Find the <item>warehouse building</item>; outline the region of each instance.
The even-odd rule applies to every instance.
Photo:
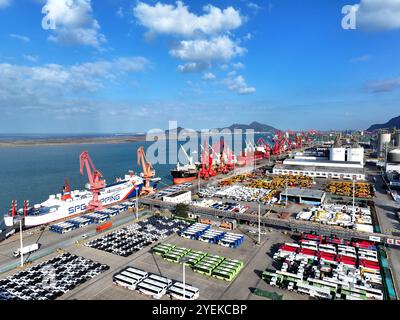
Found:
[[[180,191],[175,193],[167,195],[163,197],[163,201],[167,202],[176,203],[183,203],[188,204],[190,203],[192,199],[192,195],[191,191]]]
[[[360,162],[338,161],[320,160],[285,159],[282,164],[278,164],[274,167],[273,172],[274,174],[293,175],[304,175],[316,178],[338,179],[345,180],[356,180],[361,181],[365,180],[365,174],[363,166]]]
[[[298,203],[303,204],[316,205],[320,205],[324,202],[326,193],[320,190],[315,190],[303,188],[288,188],[287,190],[283,190],[280,195],[280,201],[281,203],[286,201],[286,199],[289,201]]]

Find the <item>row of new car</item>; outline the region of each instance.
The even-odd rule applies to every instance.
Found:
[[[109,220],[113,217],[119,214],[128,210],[128,208],[132,208],[135,207],[136,203],[131,201],[126,201],[126,202],[92,213],[85,214],[50,226],[50,231],[61,234],[67,233],[80,228],[93,224],[99,224],[105,222]]]
[[[191,285],[177,281],[132,267],[127,267],[113,276],[113,282],[117,285],[142,294],[153,297],[155,299],[161,299],[163,296],[168,294],[172,298],[180,300],[196,300],[199,296],[199,289]]]
[[[271,190],[265,189],[256,188],[252,188],[240,185],[235,185],[227,187],[225,186],[214,186],[210,185],[205,188],[200,190],[198,193],[199,197],[206,198],[212,198],[214,197],[226,199],[231,199],[237,201],[250,202],[254,202],[266,204],[269,204],[271,201],[268,196],[271,192]],[[276,197],[273,202],[277,201]]]
[[[101,273],[109,269],[109,266],[80,257],[69,253],[65,253],[15,274],[4,279],[0,280],[0,300],[53,300],[59,297],[83,283],[95,277]]]
[[[262,277],[271,285],[285,288],[319,298],[328,299],[335,299],[358,300],[375,299],[382,300],[384,297],[378,252],[371,247],[367,248],[356,247],[361,243],[349,245],[339,241],[335,243],[323,243],[317,238],[313,240],[308,236],[303,238],[297,243],[286,243],[280,247],[274,258],[278,263],[282,263],[280,270],[276,271],[265,270]],[[367,243],[360,244],[365,247]]]
[[[214,201],[216,200],[210,199],[200,199],[202,200],[198,200],[190,202],[191,205],[201,207],[209,208],[217,210],[233,212],[238,213],[244,213],[248,211],[250,207],[250,206],[243,205],[238,203],[230,202]]]
[[[129,226],[105,235],[99,238],[93,240],[87,243],[86,246],[101,250],[121,256],[126,257],[159,240],[164,239],[173,234],[187,227],[188,223],[182,220],[173,220],[163,217],[152,216],[152,217]]]
[[[198,240],[214,244],[218,244],[226,247],[235,248],[239,247],[244,241],[244,236],[242,235],[211,229],[211,226],[207,224],[196,223],[179,233],[182,237],[193,240]]]
[[[181,184],[172,186],[166,189],[164,189],[158,192],[151,197],[154,198],[159,198],[165,196],[171,195],[172,194],[183,190],[188,188],[192,186],[193,184],[189,182]]]

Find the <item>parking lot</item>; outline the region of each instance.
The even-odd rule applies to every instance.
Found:
[[[81,284],[109,269],[109,266],[68,253],[64,253],[14,274],[0,280],[0,300],[53,300],[72,290]]]
[[[244,267],[238,275],[231,283],[199,274],[186,267],[186,282],[200,289],[199,300],[218,299],[265,299],[252,294],[252,289],[257,288],[274,291],[284,295],[284,299],[308,299],[308,297],[291,292],[282,292],[277,288],[272,288],[260,278],[262,271],[271,267],[272,259],[270,255],[271,247],[277,242],[283,243],[288,240],[288,236],[280,233],[273,232],[262,236],[263,242],[261,246],[256,246],[251,238],[246,235],[244,243],[241,247],[233,249],[183,238],[176,235],[172,235],[160,243],[167,242],[178,246],[222,256],[232,259],[244,261]],[[122,257],[84,246],[73,248],[72,252],[88,258],[96,257],[98,261],[110,265],[111,269],[92,280],[65,294],[59,299],[87,299],[113,300],[122,299],[128,300],[153,299],[134,291],[130,291],[113,284],[113,275],[125,267],[130,266],[172,279],[176,281],[182,281],[182,265],[169,262],[160,257],[151,253],[151,247],[146,248],[128,257]],[[170,299],[166,295],[163,299]]]

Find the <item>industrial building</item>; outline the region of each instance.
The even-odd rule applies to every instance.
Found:
[[[278,164],[274,167],[273,172],[275,174],[297,174],[306,175],[315,178],[342,179],[353,180],[353,179],[361,181],[365,180],[364,163],[364,149],[360,147],[345,148],[343,147],[334,147],[329,150],[329,158],[325,157],[306,157],[303,155],[297,156],[293,159],[286,159],[282,164]]]
[[[167,195],[163,197],[163,201],[167,202],[178,203],[182,203],[189,204],[191,201],[192,195],[191,191],[180,191],[175,193]]]
[[[281,203],[286,201],[286,199],[289,201],[298,203],[303,204],[316,205],[320,205],[324,202],[326,193],[320,190],[315,190],[303,188],[289,188],[281,192],[280,197],[280,201]]]
[[[394,149],[390,151],[389,151],[387,155],[387,160],[385,164],[385,168],[386,176],[389,182],[389,185],[393,188],[400,188],[400,149]]]

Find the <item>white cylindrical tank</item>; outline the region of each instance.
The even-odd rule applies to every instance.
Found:
[[[392,150],[388,153],[387,162],[392,163],[400,163],[400,149],[395,149],[393,150]]]
[[[346,159],[346,149],[344,148],[338,147],[334,147],[330,149],[330,160],[333,161],[345,161]]]
[[[347,149],[347,161],[354,162],[364,163],[364,148],[351,148]]]
[[[395,138],[395,142],[397,147],[400,147],[400,131],[397,131],[396,134]]]
[[[380,156],[383,156],[384,154],[385,149],[385,145],[390,145],[391,139],[391,134],[386,132],[381,132],[378,137],[378,152]]]

